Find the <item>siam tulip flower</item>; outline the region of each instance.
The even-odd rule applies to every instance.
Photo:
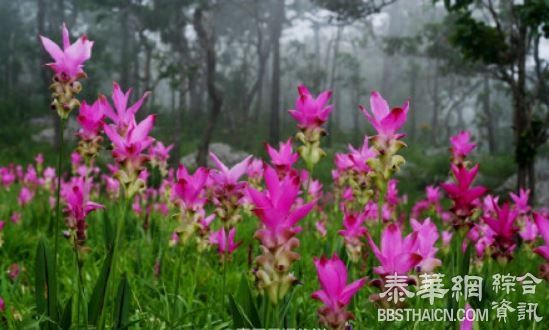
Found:
[[[397,132],[405,124],[409,107],[409,101],[407,101],[400,107],[394,108],[391,110],[386,100],[377,91],[371,92],[370,101],[371,113],[368,112],[365,107],[361,105],[360,109],[364,115],[376,130],[380,139],[386,141],[395,139],[399,139],[405,135]]]
[[[34,197],[34,193],[28,188],[26,187],[22,187],[18,197],[18,204],[22,207],[23,207],[30,203]]]
[[[348,277],[347,270],[343,262],[335,255],[330,259],[323,257],[314,259],[321,290],[315,291],[311,296],[312,298],[322,302],[325,305],[318,310],[319,317],[322,324],[332,329],[344,329],[347,321],[354,319],[353,314],[345,309],[350,302],[353,296],[364,286],[365,282],[363,278],[347,284]]]
[[[43,165],[44,161],[44,157],[42,153],[38,153],[35,158],[35,161],[37,165]]]
[[[22,218],[21,213],[17,212],[13,211],[15,212],[12,212],[10,219],[14,224],[19,224]]]
[[[482,217],[484,221],[495,234],[493,244],[494,250],[493,257],[499,258],[510,259],[516,246],[516,235],[520,229],[516,225],[516,221],[518,216],[518,212],[511,209],[508,202],[501,207],[498,207],[496,211],[498,217],[486,216]]]
[[[89,105],[84,101],[82,103],[80,107],[79,114],[76,119],[80,126],[80,128],[77,134],[80,138],[77,150],[80,155],[87,160],[94,159],[101,147],[101,143],[103,139],[100,135],[103,128],[105,115],[100,100],[96,100],[93,104]]]
[[[128,100],[131,94],[132,90],[129,88],[125,94],[116,82],[113,82],[113,91],[112,98],[114,105],[114,110],[111,106],[106,97],[101,96],[99,100],[103,107],[105,115],[113,122],[119,135],[125,136],[130,128],[137,125],[135,118],[135,115],[150,94],[150,92],[146,92],[136,103],[129,107],[128,106]]]
[[[364,244],[362,243],[361,238],[365,237],[367,230],[363,225],[366,218],[366,213],[361,213],[357,214],[344,210],[344,214],[343,223],[344,229],[337,232],[344,238],[347,254],[350,260],[355,263],[359,261],[359,260],[362,255],[362,249]]]
[[[167,175],[167,163],[170,157],[169,152],[173,149],[174,145],[172,144],[166,147],[161,141],[157,141],[153,145],[150,150],[150,157],[152,166],[158,167],[163,177]]]
[[[440,191],[439,187],[429,186],[427,186],[426,189],[427,201],[432,205],[439,205],[441,196],[440,195]]]
[[[534,212],[533,216],[536,225],[540,234],[544,241],[544,245],[538,247],[533,251],[536,253],[545,259],[545,260],[549,265],[549,219],[545,217],[540,213]]]
[[[480,260],[491,247],[494,243],[495,233],[488,225],[484,224],[475,224],[469,231],[467,234],[467,238],[474,243],[477,257]],[[467,242],[463,241],[462,249],[464,253],[467,247]]]
[[[84,63],[91,58],[91,50],[93,45],[93,41],[89,41],[85,35],[81,36],[78,40],[71,44],[69,37],[69,32],[65,24],[62,25],[62,32],[63,50],[51,40],[43,36],[40,36],[43,47],[50,55],[54,61],[54,62],[47,64],[55,73],[58,80],[62,81],[75,80],[85,75],[83,68]]]
[[[16,175],[10,169],[3,167],[1,168],[0,169],[0,180],[3,186],[8,189],[15,181],[16,179]]]
[[[387,189],[385,200],[389,205],[393,206],[397,206],[399,203],[398,189],[397,184],[398,186],[398,180],[392,179],[388,180]]]
[[[13,281],[14,281],[19,277],[21,270],[18,264],[16,263],[14,263],[9,266],[8,271],[7,273],[9,278]]]
[[[2,297],[0,297],[0,312],[4,313],[6,308],[5,303]]]
[[[78,134],[81,138],[87,140],[91,140],[100,134],[104,123],[105,114],[99,100],[96,100],[93,104],[89,105],[84,101],[82,103],[80,107],[79,114],[76,119],[80,127]]]
[[[116,130],[109,125],[105,126],[105,132],[113,144],[113,149],[112,154],[118,163],[122,164],[126,167],[135,170],[140,168],[142,164],[148,157],[142,153],[153,143],[153,139],[148,136],[153,127],[155,120],[155,115],[150,115],[137,125],[132,127],[131,127],[125,136],[120,135]]]
[[[85,221],[86,218],[89,213],[98,209],[103,209],[102,205],[88,200],[91,189],[91,183],[82,177],[73,177],[70,182],[66,183],[62,186],[61,193],[65,203],[65,212],[67,219],[67,226],[69,227],[70,233],[77,247],[82,247],[86,239],[86,229],[87,225]]]
[[[442,238],[442,246],[445,247],[449,247],[450,245],[451,240],[453,236],[453,232],[446,230],[444,231],[442,231],[441,240]]]
[[[470,143],[471,135],[469,131],[462,131],[457,134],[451,137],[450,137],[452,157],[454,163],[459,164],[463,163],[465,159],[468,155],[477,145],[471,142]]]
[[[321,126],[327,121],[329,116],[333,109],[332,105],[326,105],[332,95],[331,91],[324,91],[315,99],[304,85],[299,85],[298,90],[299,96],[295,104],[295,109],[289,110],[289,114],[297,121],[297,125],[300,131],[296,134],[296,138],[303,144],[298,148],[298,152],[305,163],[310,173],[319,160],[326,155],[320,146],[320,138],[326,133]]]
[[[260,241],[262,254],[255,261],[256,268],[254,272],[261,294],[266,292],[273,304],[277,304],[285,295],[296,279],[290,272],[291,264],[300,257],[294,250],[299,246],[299,240],[294,236],[302,230],[297,225],[298,221],[305,217],[313,208],[316,201],[310,202],[302,206],[296,206],[300,187],[300,177],[289,175],[281,179],[272,167],[266,166],[264,172],[264,178],[266,185],[266,190],[261,192],[248,186],[248,193],[254,208],[254,212],[261,222],[261,228],[256,231],[255,238]]]
[[[519,233],[522,239],[527,242],[531,242],[535,240],[538,236],[538,230],[536,224],[535,226],[535,222],[528,218],[523,219],[522,227]]]
[[[368,241],[371,248],[381,265],[375,268],[374,272],[383,276],[397,274],[406,274],[423,260],[422,256],[416,253],[416,249],[418,242],[418,233],[414,232],[403,238],[399,225],[391,222],[383,231],[381,237],[381,244],[379,249],[376,245],[369,234],[367,234]]]
[[[479,164],[476,165],[470,170],[462,166],[458,166],[452,164],[451,169],[454,175],[456,182],[454,183],[444,183],[440,186],[445,190],[448,195],[454,202],[452,209],[459,220],[465,221],[471,214],[475,206],[475,202],[488,190],[482,186],[471,187],[472,184],[479,170]]]
[[[109,199],[114,200],[118,199],[120,190],[120,182],[116,179],[112,177],[105,174],[102,176],[104,183],[105,181],[105,188]]]
[[[521,188],[518,195],[514,193],[510,193],[511,198],[515,204],[515,209],[518,211],[520,215],[524,215],[528,213],[531,209],[529,203],[529,190],[527,189],[523,189]]]
[[[430,218],[427,218],[421,223],[414,219],[411,220],[411,224],[413,231],[417,233],[417,248],[416,253],[422,257],[422,260],[416,266],[419,272],[425,272],[429,273],[442,264],[441,260],[435,257],[438,250],[435,245],[439,237],[438,229],[434,223],[432,223]]]
[[[34,167],[35,166],[29,165],[27,168],[27,170],[24,175],[23,182],[23,183],[34,188],[40,184],[37,172]]]
[[[327,233],[326,223],[323,221],[316,221],[315,223],[315,227],[316,231],[319,235],[319,236],[323,238],[326,237]]]
[[[177,171],[177,181],[172,188],[172,198],[178,202],[180,202],[183,209],[188,212],[197,212],[203,208],[207,200],[205,194],[205,188],[209,173],[208,169],[200,167],[191,175],[183,165],[180,165]]]
[[[186,242],[194,234],[197,229],[201,229],[197,238],[199,243],[204,243],[203,240],[208,239],[209,231],[209,226],[202,226],[201,224],[205,219],[205,214],[204,207],[207,201],[205,190],[209,172],[206,168],[199,168],[191,175],[182,164],[177,171],[177,181],[172,187],[171,194],[171,198],[174,203],[180,207],[181,212],[179,215],[180,224],[175,233],[182,237],[181,242]]]
[[[324,91],[315,98],[304,85],[299,85],[298,90],[299,96],[295,104],[295,109],[288,110],[289,114],[295,119],[300,129],[313,129],[318,128],[326,122],[333,108],[331,105],[326,105],[332,95],[332,91]]]
[[[83,70],[83,65],[91,56],[92,41],[87,40],[86,36],[82,36],[75,42],[71,44],[69,38],[69,32],[63,23],[62,31],[63,49],[46,37],[41,36],[41,41],[43,46],[53,59],[55,61],[47,64],[55,73],[53,83],[49,86],[52,93],[53,100],[51,104],[52,109],[56,111],[62,121],[67,119],[71,111],[81,104],[75,96],[82,91],[82,86],[77,80],[86,76]]]
[[[215,213],[228,229],[233,227],[242,220],[241,210],[245,197],[246,193],[245,189],[248,184],[244,181],[240,181],[241,177],[246,173],[249,164],[253,156],[247,157],[239,163],[230,168],[223,164],[215,154],[209,153],[217,169],[210,172],[210,179],[212,180],[213,194],[212,200],[216,207]]]
[[[263,172],[264,162],[260,159],[252,158],[248,165],[247,169],[246,174],[248,178],[248,183],[255,188],[259,188],[263,177]]]
[[[150,159],[145,153],[154,140],[148,135],[152,129],[155,121],[155,115],[150,115],[138,124],[129,128],[125,135],[120,135],[119,130],[116,130],[114,126],[106,125],[104,128],[106,134],[113,144],[113,148],[112,155],[121,167],[117,173],[118,178],[125,188],[126,197],[130,198],[145,187],[145,181],[139,178],[139,174],[143,169],[143,165]]]
[[[464,314],[464,318],[462,322],[461,320],[460,326],[460,330],[473,330],[473,320],[470,320],[468,316],[469,315],[469,311],[472,310],[471,306],[467,303],[465,306],[464,310],[465,310]]]
[[[292,140],[290,137],[285,143],[281,142],[279,145],[279,150],[277,150],[268,144],[265,145],[268,154],[271,159],[271,163],[278,172],[282,175],[287,174],[292,168],[294,164],[298,161],[299,155],[293,152],[292,145]]]
[[[44,183],[43,184],[44,188],[49,189],[51,189],[53,183],[56,177],[56,172],[54,168],[50,167],[46,167],[43,172]]]
[[[231,228],[227,236],[224,226],[221,229],[216,232],[213,232],[210,236],[210,244],[217,246],[217,250],[223,261],[226,258],[230,258],[230,256],[236,249],[241,243],[235,243],[234,238],[236,234],[236,228]]]

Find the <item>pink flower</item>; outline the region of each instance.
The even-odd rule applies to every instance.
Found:
[[[317,270],[317,274],[321,289],[311,294],[312,298],[322,302],[324,306],[320,308],[318,312],[320,317],[321,323],[334,329],[342,329],[345,324],[349,319],[353,319],[352,313],[346,310],[346,306],[350,303],[352,297],[364,286],[365,282],[363,278],[347,284],[348,277],[347,270],[343,262],[335,255],[330,259],[323,257],[319,259],[314,257],[314,262]]]
[[[533,216],[537,227],[540,234],[544,241],[544,245],[536,248],[534,252],[543,257],[549,263],[549,220],[540,213],[534,212]]]
[[[100,100],[96,100],[92,105],[88,105],[84,100],[80,107],[79,114],[76,119],[80,126],[81,127],[78,134],[82,139],[86,140],[90,140],[99,135],[102,129],[104,122],[105,115],[104,115]]]
[[[262,160],[253,158],[249,163],[247,168],[246,175],[248,176],[249,180],[254,180],[258,185],[261,180],[263,175],[263,170],[264,164]]]
[[[76,239],[79,244],[83,243],[87,237],[85,232],[87,225],[84,220],[90,212],[103,208],[104,207],[100,204],[88,200],[91,188],[91,183],[82,177],[74,177],[70,182],[66,183],[62,186],[61,193],[65,203],[65,212],[67,216],[67,223],[69,228],[75,231],[76,235]]]
[[[5,312],[6,307],[5,304],[5,303],[2,297],[0,297],[0,312]]]
[[[0,180],[3,186],[7,188],[9,188],[14,181],[16,180],[16,176],[10,169],[3,167],[1,168],[0,169]]]
[[[19,224],[22,218],[21,213],[17,212],[14,211],[11,216],[10,219],[14,224]]]
[[[381,238],[381,244],[379,249],[376,245],[369,234],[367,235],[369,244],[381,266],[375,268],[374,272],[382,276],[392,274],[406,274],[424,259],[414,250],[417,246],[418,233],[414,232],[403,238],[400,228],[397,224],[391,223],[383,231]]]
[[[300,129],[313,129],[322,126],[327,120],[333,108],[331,105],[325,106],[331,97],[332,93],[331,91],[324,91],[315,99],[304,85],[299,85],[298,90],[299,96],[295,104],[295,109],[288,110],[289,114],[296,120]]]
[[[460,325],[460,330],[472,330],[473,328],[473,321],[471,320],[469,311],[473,310],[472,309],[471,307],[468,303],[465,305],[465,309],[464,318]]]
[[[21,269],[17,263],[14,263],[10,265],[8,269],[8,275],[12,281],[14,281],[19,277]]]
[[[263,246],[270,247],[268,248],[282,244],[301,230],[301,228],[295,226],[297,222],[306,216],[312,209],[317,201],[314,201],[297,208],[292,207],[296,202],[299,192],[300,183],[298,176],[287,176],[282,179],[279,178],[275,170],[271,166],[266,166],[264,173],[264,177],[266,185],[266,190],[261,192],[249,187],[248,192],[252,202],[255,207],[254,212],[261,221],[263,227],[256,232],[256,237],[261,241]]]
[[[437,267],[441,265],[441,260],[435,257],[438,250],[435,245],[439,237],[438,229],[434,223],[432,223],[430,218],[428,218],[421,223],[414,219],[411,220],[411,224],[413,231],[417,233],[417,244],[416,253],[422,257],[422,259],[417,266],[420,272],[432,272]]]
[[[481,186],[471,187],[472,184],[479,170],[479,165],[477,164],[470,170],[462,166],[458,166],[452,164],[451,169],[457,182],[455,183],[444,183],[440,185],[454,202],[453,209],[458,216],[468,216],[474,207],[475,207],[474,202],[488,190]]]
[[[112,156],[120,163],[124,163],[129,167],[135,169],[139,169],[142,163],[148,159],[148,157],[142,153],[153,143],[154,139],[148,136],[148,135],[152,129],[155,121],[155,115],[148,115],[145,119],[135,126],[130,127],[126,135],[120,135],[119,132],[109,125],[104,126],[105,132],[113,144]]]
[[[349,160],[352,162],[352,169],[360,173],[366,173],[370,171],[370,168],[367,163],[369,159],[377,156],[377,152],[375,148],[369,146],[367,135],[364,139],[362,146],[358,149],[356,149],[351,145],[348,146],[350,152],[348,155]]]
[[[365,116],[375,129],[379,135],[388,138],[394,138],[399,139],[404,135],[396,132],[403,126],[406,121],[409,107],[409,102],[407,101],[400,107],[394,108],[391,110],[386,100],[376,91],[371,93],[370,99],[371,115],[361,104],[360,109]]]
[[[234,238],[236,234],[236,228],[231,228],[227,236],[224,226],[221,229],[211,234],[209,240],[212,245],[217,245],[217,250],[220,255],[228,255],[233,253],[235,249],[239,246],[240,243],[235,243]]]
[[[536,224],[535,226],[535,222],[528,218],[524,218],[523,225],[519,233],[521,237],[524,241],[533,241],[537,238],[538,234],[538,230]]]
[[[226,165],[222,163],[216,155],[212,152],[210,152],[210,156],[212,160],[217,168],[217,170],[211,172],[211,177],[215,184],[222,186],[230,186],[237,185],[240,179],[246,172],[249,164],[253,156],[249,156],[229,169]]]
[[[438,205],[438,204],[440,201],[440,189],[437,187],[431,186],[427,186],[426,189],[427,200],[433,205]]]
[[[149,92],[144,93],[142,97],[135,103],[132,106],[128,107],[128,100],[131,94],[132,90],[129,88],[125,94],[116,82],[113,82],[113,91],[112,98],[114,105],[114,111],[106,97],[101,96],[99,100],[101,103],[107,117],[113,121],[119,134],[124,137],[128,129],[136,125],[135,115],[141,107],[143,103],[150,94]]]
[[[37,154],[35,158],[35,163],[36,161],[37,165],[42,165],[44,163],[44,159],[43,154],[39,153],[40,154]]]
[[[508,202],[501,207],[498,207],[496,211],[497,217],[495,218],[489,215],[483,217],[484,222],[487,224],[494,233],[494,240],[493,245],[496,250],[495,255],[509,258],[516,246],[515,237],[519,230],[515,223],[518,216],[517,210],[511,210]]]
[[[153,159],[160,163],[164,163],[168,160],[170,155],[169,154],[172,149],[173,149],[174,145],[172,144],[166,147],[161,141],[156,141],[156,142],[151,148],[150,153],[151,155],[151,159]]]
[[[529,190],[527,189],[523,189],[521,188],[518,195],[514,193],[510,193],[511,198],[515,204],[515,209],[522,215],[526,214],[530,211],[530,207],[528,202],[529,198]]]
[[[326,226],[324,221],[316,221],[315,224],[315,228],[318,233],[319,233],[320,237],[326,237],[327,233],[327,231]]]
[[[354,245],[360,244],[360,238],[365,236],[367,232],[366,228],[363,225],[366,218],[366,214],[364,213],[355,214],[344,210],[344,214],[343,223],[344,229],[339,231],[338,234],[344,237],[346,243],[350,243]]]
[[[91,58],[91,50],[94,42],[87,40],[86,35],[82,36],[72,44],[70,43],[68,30],[65,24],[62,25],[62,32],[63,50],[51,40],[43,36],[40,36],[43,47],[50,55],[54,61],[54,62],[46,64],[56,73],[60,80],[65,81],[84,75],[83,66],[84,63]]]
[[[0,220],[0,231],[2,231],[5,225],[5,221]]]
[[[265,145],[267,152],[271,158],[271,162],[276,169],[284,173],[290,170],[299,158],[298,154],[293,152],[292,147],[292,141],[290,137],[285,143],[281,142],[279,145],[279,150],[274,149],[273,147],[268,144]]]
[[[32,201],[34,194],[30,189],[26,187],[22,187],[18,197],[18,202],[21,207],[23,207]]]
[[[205,187],[208,176],[208,170],[202,167],[197,169],[193,175],[189,174],[186,168],[182,165],[180,165],[177,174],[177,182],[173,185],[172,196],[175,199],[180,201],[185,209],[189,211],[197,211],[203,208],[207,200],[205,194]]]
[[[442,232],[442,243],[443,247],[448,247],[450,244],[451,240],[453,236],[453,232],[445,230],[445,231]]]
[[[455,135],[450,138],[451,145],[451,150],[453,158],[457,160],[465,158],[476,146],[476,144],[470,142],[471,136],[470,131],[462,131]]]

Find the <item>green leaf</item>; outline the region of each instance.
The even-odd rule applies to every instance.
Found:
[[[233,328],[248,328],[252,327],[253,329],[253,325],[252,323],[248,318],[240,305],[237,303],[232,295],[229,295],[229,305],[232,316],[233,322]]]
[[[97,326],[103,309],[105,304],[107,285],[109,277],[111,272],[112,266],[112,252],[109,251],[106,257],[100,274],[95,285],[90,301],[88,305],[88,320],[89,324]]]
[[[63,311],[60,322],[60,328],[64,330],[67,329],[67,330],[71,328],[72,312],[72,298],[69,298],[67,302]]]
[[[117,296],[115,302],[114,320],[116,329],[127,329],[129,316],[131,291],[129,283],[125,275],[123,275],[119,285]]]
[[[104,212],[103,219],[104,234],[105,242],[105,246],[107,251],[111,251],[113,247],[114,237],[114,233],[112,223],[106,212]]]
[[[54,273],[54,260],[49,249],[42,238],[38,244],[36,253],[35,270],[35,284],[36,290],[35,294],[37,311],[40,315],[46,315],[47,322],[43,324],[43,328],[52,329],[59,318],[58,311],[58,306],[56,290],[56,277]]]
[[[247,317],[252,323],[252,327],[257,328],[261,328],[261,323],[257,307],[253,298],[251,290],[246,276],[242,276],[240,282],[239,287],[236,298],[238,299],[243,310]]]

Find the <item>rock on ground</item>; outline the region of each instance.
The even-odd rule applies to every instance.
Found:
[[[241,161],[250,154],[248,154],[242,151],[232,149],[232,147],[226,144],[222,143],[212,143],[209,148],[210,152],[213,152],[224,164],[228,166],[232,166],[237,163]],[[182,157],[180,161],[185,167],[190,168],[196,168],[196,159],[197,151],[195,151]],[[209,167],[213,165],[209,156],[207,159]]]

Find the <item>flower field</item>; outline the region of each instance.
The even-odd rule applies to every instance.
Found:
[[[83,36],[71,42],[67,28],[63,25],[61,45],[42,35],[41,44],[52,60],[46,65],[52,77],[50,106],[58,115],[62,130],[57,159],[44,159],[41,153],[29,164],[0,164],[0,329],[232,329],[236,328],[297,329],[416,329],[426,326],[437,329],[545,329],[549,323],[549,289],[549,208],[530,203],[528,189],[500,196],[474,181],[484,169],[472,159],[476,145],[468,131],[455,132],[448,143],[448,181],[427,186],[421,200],[411,201],[399,191],[398,171],[407,165],[402,153],[408,143],[403,127],[412,109],[407,101],[393,108],[378,91],[371,92],[369,104],[359,107],[365,121],[375,129],[376,135],[363,137],[363,143],[329,159],[323,149],[328,118],[338,110],[331,105],[331,91],[317,93],[300,84],[294,106],[285,113],[296,121],[295,134],[276,145],[266,145],[267,159],[250,155],[236,164],[226,164],[213,153],[209,154],[210,167],[169,166],[171,147],[154,138],[155,115],[140,113],[150,94],[140,95],[135,103],[130,102],[131,90],[114,82],[111,95],[101,95],[95,100],[82,100],[79,95],[86,86],[85,62],[92,61],[94,42]],[[322,184],[315,175],[320,163],[330,163],[332,184]],[[67,150],[67,135],[75,133],[79,142],[74,150]],[[78,130],[67,128],[69,118],[76,119]]]

